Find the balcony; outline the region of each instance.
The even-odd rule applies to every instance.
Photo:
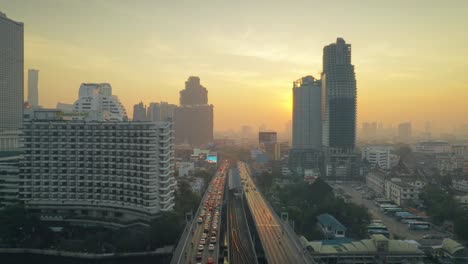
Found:
[[[174,199],[174,196],[171,196],[171,197],[165,200],[161,200],[160,203],[163,208],[163,206],[167,207],[167,205],[174,201],[175,197]]]

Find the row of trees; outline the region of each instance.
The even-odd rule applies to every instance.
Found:
[[[433,222],[438,225],[442,224],[445,221],[450,221],[454,223],[454,230],[457,237],[468,242],[468,210],[464,208],[455,200],[453,192],[449,189],[443,189],[436,185],[426,185],[420,193],[419,197],[427,208],[427,212]]]
[[[347,236],[358,239],[363,239],[366,235],[366,227],[370,220],[370,215],[365,207],[350,203],[345,203],[343,199],[335,197],[330,186],[320,179],[311,184],[299,183],[286,186],[280,189],[278,195],[280,201],[281,211],[285,211],[289,213],[289,218],[295,221],[295,225],[296,231],[309,239],[322,239],[321,233],[317,231],[316,222],[316,217],[321,214],[328,213],[332,215],[340,221],[343,225],[347,227]]]

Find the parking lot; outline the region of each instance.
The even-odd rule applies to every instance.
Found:
[[[362,197],[368,197],[369,193],[366,189],[366,187],[361,184],[358,185],[361,190],[357,190],[351,186],[356,186],[357,184],[340,183],[342,184],[332,184],[332,186],[335,190],[341,188],[343,191],[345,196],[347,194],[351,202],[365,206],[369,211],[373,219],[378,219],[382,221],[388,229],[391,235],[394,239],[396,237],[400,239],[417,240],[423,239],[423,237],[428,235],[437,236],[445,236],[445,234],[435,230],[408,230],[408,224],[402,223],[392,216],[381,212],[379,208],[375,205],[372,199],[366,199]]]

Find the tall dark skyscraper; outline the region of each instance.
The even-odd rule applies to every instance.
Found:
[[[353,64],[351,64],[351,45],[346,43],[343,38],[337,38],[336,42],[324,47],[323,53],[322,96],[323,144],[326,157],[325,162],[326,175],[332,177],[357,177],[357,164],[358,156],[355,152],[356,132],[356,115],[357,93],[355,73]]]
[[[329,148],[333,148],[338,149],[342,152],[349,152],[354,150],[356,139],[356,95],[357,93],[354,67],[351,63],[351,45],[346,43],[343,38],[338,38],[336,42],[324,47],[323,54],[322,92],[323,98],[322,102],[323,106],[323,145]]]
[[[203,146],[213,141],[213,105],[208,104],[208,90],[200,84],[200,77],[191,76],[185,83],[185,89],[180,92],[180,106],[175,109],[174,114],[174,119],[175,141],[176,144],[185,143],[195,146]]]
[[[185,83],[185,89],[180,91],[180,104],[181,106],[186,105],[204,105],[208,104],[208,93],[207,89],[200,84],[200,78],[196,76],[190,76],[186,82]]]

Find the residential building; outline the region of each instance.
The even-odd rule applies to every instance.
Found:
[[[23,120],[24,82],[24,27],[23,23],[15,21],[9,18],[3,13],[0,12],[0,100],[0,133],[7,131],[17,131],[21,129]]]
[[[458,169],[463,169],[464,157],[459,155],[444,153],[443,154],[437,155],[436,158],[436,163],[437,169],[438,169],[441,176],[445,176],[453,172]]]
[[[396,165],[396,163],[395,163],[397,159],[394,155],[391,154],[392,147],[390,146],[366,146],[363,151],[362,154],[362,158],[367,160],[368,162],[374,166],[377,166],[383,169],[387,169],[387,170]]]
[[[110,84],[106,83],[82,83],[79,90],[79,99],[74,103],[72,112],[72,119],[75,120],[108,121],[124,121],[128,120],[127,112],[119,100],[118,97],[112,94],[112,88]]]
[[[354,177],[358,176],[358,165],[359,159],[355,151],[356,133],[356,115],[357,93],[355,73],[353,64],[351,64],[351,45],[346,43],[343,38],[337,38],[336,42],[324,47],[323,52],[323,68],[321,80],[322,88],[322,134],[326,165],[325,172],[328,177],[342,178],[347,177]]]
[[[159,103],[150,103],[147,110],[147,120],[150,121],[162,121],[173,120],[174,114],[174,112],[177,107],[176,105],[167,103],[168,102],[161,102]]]
[[[191,76],[185,84],[185,89],[180,92],[180,106],[175,109],[174,116],[175,142],[178,144],[186,143],[192,146],[203,146],[213,142],[213,105],[208,105],[207,89],[200,84],[200,79],[197,77]]]
[[[134,105],[133,110],[133,121],[147,121],[146,110],[146,106],[141,102],[139,103]]]
[[[452,179],[452,185],[453,189],[463,192],[468,193],[468,179],[462,178],[454,178],[456,179]]]
[[[411,140],[412,134],[412,126],[410,122],[405,122],[407,123],[400,123],[398,126],[398,139],[402,141],[403,142],[408,142]]]
[[[39,102],[38,87],[39,70],[31,69],[29,69],[28,72],[28,100],[27,100],[32,107],[37,107],[39,106]]]
[[[176,183],[174,173],[173,129],[171,122],[118,122],[36,120],[24,123],[24,158],[21,163],[19,195],[26,207],[46,220],[77,220],[126,223],[134,221],[147,221],[153,218],[161,211],[171,211],[174,207],[174,195]]]
[[[392,200],[396,205],[400,206],[404,206],[411,203],[415,202],[419,199],[419,195],[420,189],[415,183],[412,185],[407,181],[400,178],[391,178],[385,181],[385,194],[386,198]],[[419,187],[421,187],[421,182],[418,182]]]
[[[0,208],[9,205],[14,204],[19,202],[18,191],[19,180],[20,162],[22,158],[21,152],[17,151],[1,151],[0,154]]]
[[[289,153],[289,166],[291,171],[297,175],[303,176],[305,170],[315,170],[320,174],[320,167],[322,143],[322,107],[321,102],[322,100],[321,81],[316,79],[312,76],[307,76],[293,82],[293,109],[292,132],[292,148]]]
[[[418,243],[412,241],[408,241],[389,239],[381,234],[370,235],[370,238],[357,241],[353,241],[348,239],[313,241],[308,241],[305,237],[301,236],[299,240],[304,248],[308,251],[316,263],[354,264],[373,264],[377,263],[396,264],[421,264],[425,258],[425,253],[418,248]]]
[[[456,155],[464,156],[468,156],[468,145],[452,145],[452,153]]]
[[[17,150],[21,147],[20,136],[20,132],[21,131],[18,130],[14,131],[6,131],[0,132],[0,151],[8,151]]]
[[[329,214],[322,214],[317,216],[317,224],[326,239],[343,238],[345,237],[346,229],[335,217]]]
[[[73,112],[73,104],[70,104],[58,102],[56,106],[56,110],[57,109],[61,111],[65,114],[69,114]]]
[[[181,177],[187,177],[192,175],[195,170],[195,166],[194,162],[179,162],[175,165],[178,169],[178,176]]]
[[[436,154],[449,153],[452,151],[452,147],[448,142],[444,141],[422,141],[424,142],[419,142],[415,144],[412,148],[414,152],[418,153],[431,154]]]

